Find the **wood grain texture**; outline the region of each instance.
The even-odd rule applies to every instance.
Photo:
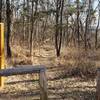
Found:
[[[40,85],[40,100],[48,100],[47,87],[47,82],[45,72],[41,71],[40,72],[40,76],[39,74],[40,78],[39,76],[40,79],[40,83],[39,81]]]
[[[96,92],[96,96],[97,100],[100,100],[100,69],[98,69],[97,72],[97,83]]]
[[[5,69],[1,69],[0,72],[0,76],[6,76],[19,75],[26,74],[39,73],[41,71],[45,71],[46,67],[45,69],[45,66],[36,65],[38,66],[26,65],[25,66],[23,65],[19,66],[18,66],[14,68]]]

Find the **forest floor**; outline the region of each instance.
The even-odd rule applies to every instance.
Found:
[[[99,65],[100,67],[100,54],[99,50],[95,51],[96,50],[91,50],[85,51],[81,49],[69,48],[63,48],[61,52],[61,57],[57,58],[56,59],[54,47],[46,45],[42,47],[37,49],[34,49],[33,53],[33,57],[29,57],[29,52],[26,48],[22,49],[22,48],[18,46],[12,47],[13,56],[12,58],[8,63],[9,66],[13,66],[26,64],[41,65],[41,64],[46,66],[47,67],[47,71],[46,73],[48,81],[48,92],[49,100],[97,100],[95,99],[96,87],[96,71],[98,67]],[[33,75],[35,74],[32,75],[12,76],[6,78],[5,87],[0,92],[0,100],[39,100],[39,91],[38,76],[37,74]]]

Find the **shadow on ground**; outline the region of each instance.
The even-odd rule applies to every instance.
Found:
[[[49,99],[47,100],[96,100],[96,96],[95,91],[88,91],[88,90],[86,91],[82,90],[78,90],[77,87],[76,87],[72,87],[74,88],[73,90],[71,89],[73,91],[70,91],[70,87],[68,88],[67,88],[62,91],[62,89],[58,88],[48,88],[48,95]],[[33,90],[23,91],[9,92],[4,93],[0,93],[0,100],[39,100],[40,96],[40,91],[36,89],[31,89]],[[80,87],[78,87],[78,88],[82,88]],[[91,88],[90,86],[89,88]],[[76,90],[74,89],[76,88]]]

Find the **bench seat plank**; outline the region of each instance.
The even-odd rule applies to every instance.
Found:
[[[12,68],[4,69],[0,70],[0,76],[9,76],[16,75],[20,74],[18,75],[26,74],[39,73],[41,71],[45,71],[46,67],[45,69],[45,66],[38,65],[34,66],[30,65],[23,65],[25,66],[21,65],[14,68]]]

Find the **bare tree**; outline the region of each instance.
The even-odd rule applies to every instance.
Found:
[[[11,13],[10,4],[10,0],[6,0],[6,10],[7,24],[7,29],[6,38],[7,52],[7,57],[11,57],[11,53],[10,42],[10,38],[11,28],[10,30],[11,26],[11,16],[10,18]]]
[[[34,23],[36,19],[37,12],[38,0],[35,1],[35,11],[33,13],[34,7],[34,1],[32,0],[32,5],[31,3],[32,8],[31,21],[31,27],[30,40],[30,55],[32,55],[33,47],[33,33]]]
[[[55,38],[55,42],[56,54],[58,58],[60,55],[61,46],[62,40],[62,17],[64,4],[64,0],[57,0],[56,5],[56,27]],[[59,22],[60,22],[60,23],[59,24]]]
[[[80,34],[79,27],[80,29],[79,23],[79,19],[80,21],[79,16],[80,15],[79,8],[79,0],[77,0],[77,31],[78,43],[78,48],[80,45]]]
[[[2,20],[2,0],[0,0],[0,23]]]
[[[98,11],[99,9],[98,14],[99,12],[98,23],[96,28],[95,41],[95,47],[97,50],[98,38],[98,30],[100,23],[100,1],[98,0],[99,4],[98,5]]]

